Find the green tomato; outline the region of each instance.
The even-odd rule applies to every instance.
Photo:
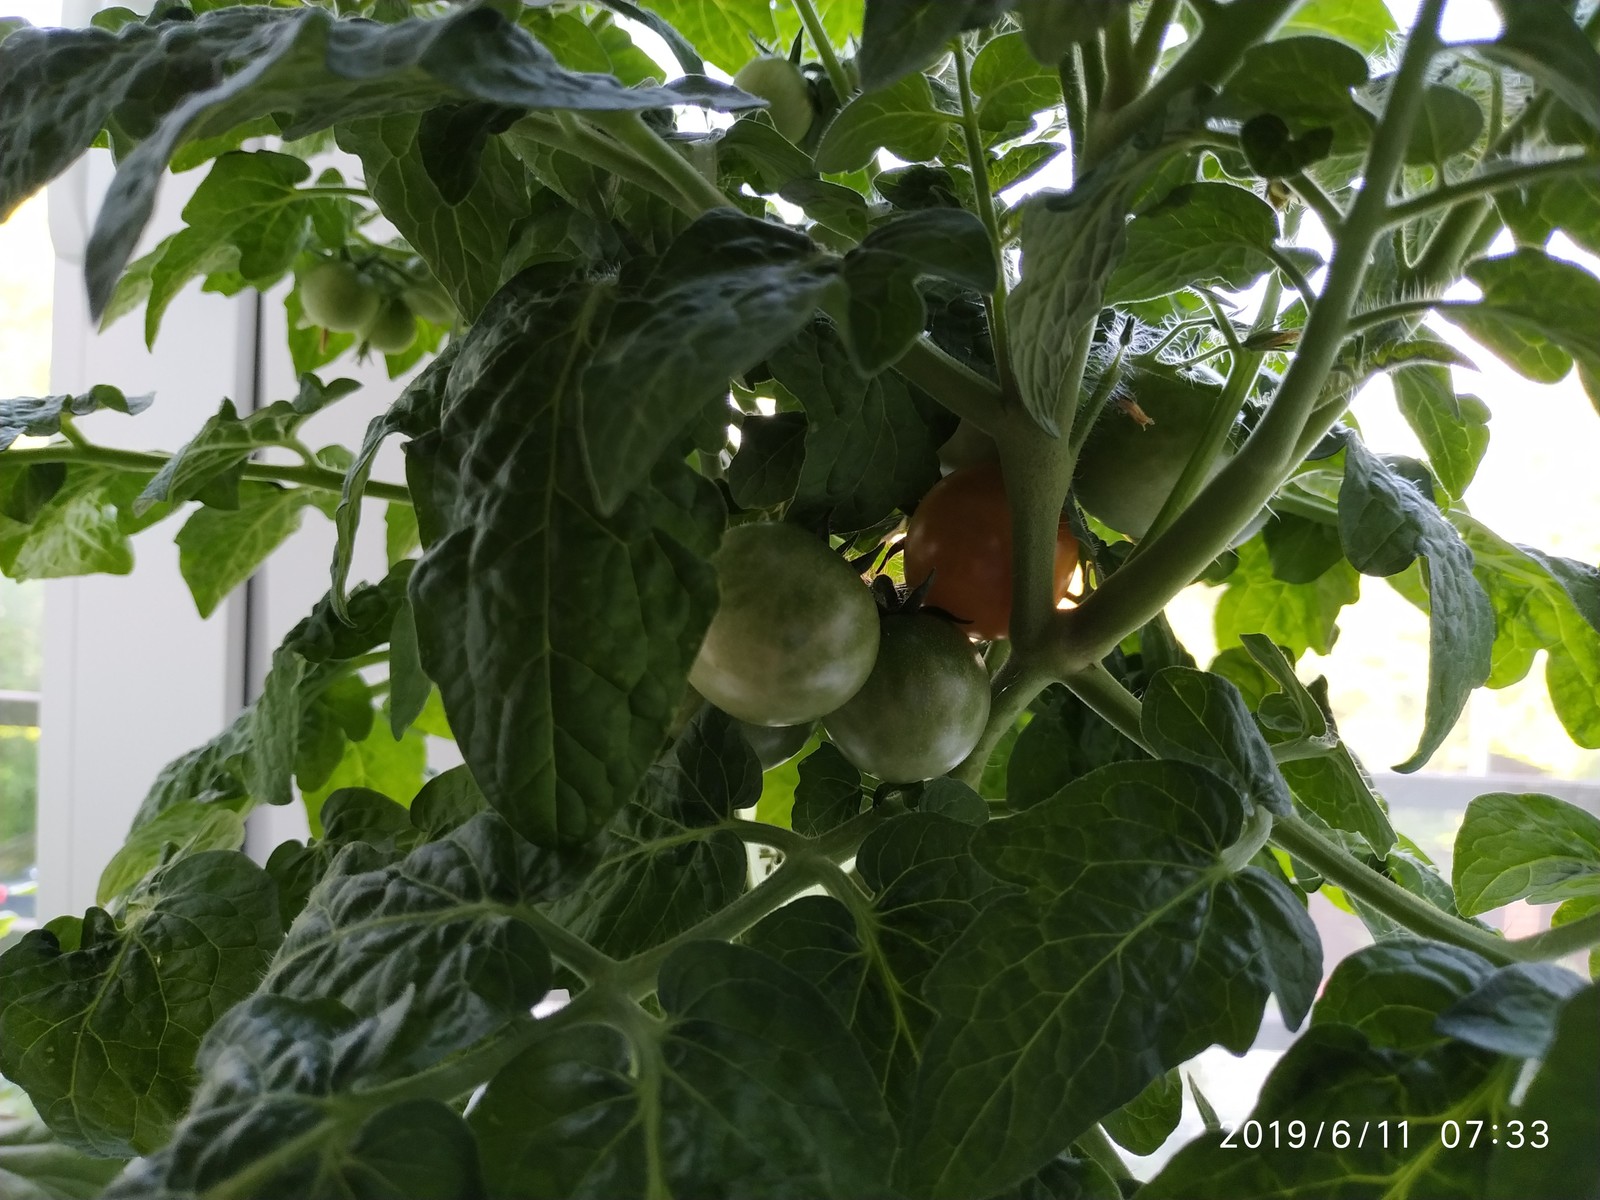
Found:
[[[714,559],[721,601],[688,677],[691,685],[715,705],[742,721],[765,726],[799,726],[834,710],[854,695],[870,674],[879,649],[878,611],[867,585],[823,541],[790,524],[758,522],[729,529]]]
[[[367,326],[378,314],[382,299],[380,294],[353,265],[340,261],[327,261],[311,269],[299,281],[300,302],[304,314],[315,324],[331,330],[355,333]]]
[[[798,145],[809,131],[815,116],[809,84],[799,69],[785,58],[767,56],[753,60],[740,69],[733,80],[735,86],[748,93],[769,101],[768,112],[776,128],[788,140]]]
[[[793,758],[803,749],[815,729],[816,721],[790,726],[763,726],[741,721],[736,726],[755,752],[764,772],[779,766]]]
[[[883,617],[878,661],[867,681],[851,700],[823,720],[828,736],[853,765],[885,782],[908,783],[943,776],[967,757],[976,746],[987,724],[990,706],[990,681],[980,658],[960,627],[930,612]]]
[[[410,348],[417,334],[415,317],[409,305],[401,297],[393,296],[385,301],[370,324],[363,330],[365,340],[371,348],[385,354],[399,354]]]
[[[1145,427],[1118,405],[1109,405],[1084,444],[1074,475],[1075,494],[1085,510],[1114,530],[1136,540],[1147,533],[1202,437],[1208,417],[1221,395],[1220,386],[1147,370],[1134,377],[1129,388],[1132,398],[1153,423]],[[1205,474],[1208,483],[1234,453],[1227,445]]]

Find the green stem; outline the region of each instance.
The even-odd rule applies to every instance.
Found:
[[[1329,234],[1336,237],[1344,219],[1344,214],[1333,199],[1326,193],[1316,181],[1301,173],[1288,178],[1285,182],[1296,197],[1317,215]]]
[[[1394,227],[1442,209],[1453,208],[1466,201],[1494,195],[1498,192],[1577,174],[1600,174],[1600,155],[1588,154],[1531,163],[1517,163],[1480,172],[1393,205],[1388,210],[1387,226]]]
[[[838,102],[843,105],[850,98],[852,91],[848,77],[832,46],[825,27],[817,12],[812,0],[793,0],[793,5],[803,24],[833,86]]]
[[[1135,62],[1131,5],[1119,5],[1107,23],[1104,32],[1106,80],[1101,106],[1102,112],[1110,112],[1122,108],[1138,94],[1146,80],[1139,75]]]
[[[1171,102],[1201,86],[1218,86],[1227,78],[1250,48],[1269,36],[1300,0],[1251,0],[1222,7],[1211,6],[1206,10],[1204,27],[1169,70],[1159,77],[1148,90],[1117,111],[1104,114],[1104,119],[1093,123],[1085,165],[1094,162],[1163,113]]]
[[[1295,289],[1300,296],[1308,311],[1318,296],[1304,275],[1279,246],[1266,247],[1265,254],[1277,270]],[[1275,322],[1276,316],[1275,310],[1272,315]]]
[[[964,39],[958,35],[952,42],[962,113],[962,126],[969,165],[972,173],[978,214],[988,235],[998,274],[998,281],[994,294],[983,297],[1002,395],[1016,395],[1016,388],[1011,365],[1006,308],[1006,290],[1004,244],[998,224],[989,177],[987,156],[977,118]]]
[[[1414,932],[1473,951],[1502,966],[1520,959],[1505,940],[1442,911],[1363,864],[1332,843],[1296,815],[1278,815],[1273,825],[1272,840],[1282,849],[1352,897],[1368,905]]]
[[[616,960],[596,949],[537,909],[523,908],[518,910],[517,917],[537,932],[555,958],[564,963],[587,983],[591,983],[610,974],[617,968]]]
[[[1152,0],[1133,47],[1133,65],[1139,84],[1139,92],[1146,87],[1158,64],[1162,53],[1166,34],[1178,7],[1178,0]]]
[[[1069,690],[1103,719],[1137,745],[1146,746],[1141,719],[1142,705],[1102,664],[1096,663],[1065,676],[1062,681]]]
[[[1100,113],[1105,90],[1105,66],[1102,42],[1097,38],[1090,38],[1078,44],[1077,49],[1086,103],[1085,112],[1088,126],[1092,129]]]
[[[1536,935],[1513,940],[1508,944],[1516,950],[1525,961],[1545,961],[1557,959],[1600,945],[1600,912],[1590,914]]]
[[[1436,299],[1420,299],[1399,302],[1381,306],[1352,314],[1347,329],[1348,336],[1395,321],[1408,321],[1412,318],[1424,315],[1431,311],[1467,307],[1472,307],[1475,302],[1465,301],[1448,301]]]
[[[595,112],[588,114],[590,120],[611,135],[639,161],[647,165],[676,190],[696,213],[732,205],[730,201],[714,183],[704,177],[684,156],[646,124],[641,113],[634,111],[618,112]]]
[[[1132,1172],[1100,1125],[1096,1124],[1077,1137],[1076,1144],[1115,1180],[1134,1180]]]
[[[1085,148],[1088,104],[1085,86],[1076,48],[1072,48],[1060,59],[1058,70],[1068,131],[1074,181],[1080,176]]]
[[[1014,649],[1011,656],[994,677],[990,714],[984,731],[977,745],[968,756],[950,775],[976,788],[997,745],[1032,701],[1051,681],[1047,673],[1029,666]]]
[[[1361,292],[1417,112],[1429,64],[1439,46],[1438,23],[1444,0],[1424,0],[1365,164],[1363,184],[1342,227],[1321,296],[1311,310],[1295,356],[1261,422],[1238,453],[1229,460],[1199,495],[1140,556],[1124,565],[1079,607],[1061,616],[1058,669],[1065,672],[1099,661],[1129,633],[1151,620],[1219,554],[1264,505],[1298,463],[1293,454],[1312,417],[1346,335],[1350,315]],[[1262,0],[1252,5],[1229,5],[1223,12],[1251,13],[1277,7],[1276,0]],[[1217,25],[1209,25],[1196,45],[1202,44]]]
[[[523,141],[536,146],[559,149],[664,199],[676,207],[692,213],[700,212],[676,188],[669,185],[652,169],[611,139],[603,136],[574,119],[564,122],[554,116],[531,114],[518,121],[505,135],[514,149]]]
[[[36,447],[13,448],[0,453],[0,463],[84,463],[107,466],[129,471],[156,473],[173,457],[164,453],[121,450],[92,444],[76,445],[63,442]],[[340,493],[344,484],[344,473],[308,465],[279,465],[251,461],[244,464],[242,475],[247,479],[289,484]],[[410,504],[410,491],[403,485],[370,481],[365,494],[370,498]]]

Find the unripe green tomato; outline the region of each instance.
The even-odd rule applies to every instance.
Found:
[[[988,722],[991,688],[985,668],[962,628],[941,617],[921,612],[883,617],[877,663],[866,682],[850,701],[823,719],[829,737],[845,757],[859,769],[885,782],[908,783],[943,776],[964,760],[976,746]]]
[[[424,284],[415,284],[404,289],[402,296],[417,315],[430,322],[441,325],[452,325],[458,318],[458,313],[446,289],[434,282],[430,281]]]
[[[364,330],[365,340],[372,349],[385,354],[399,354],[409,349],[415,340],[417,332],[415,317],[409,305],[399,295],[386,299],[371,323]]]
[[[736,726],[755,752],[763,771],[771,770],[794,758],[803,749],[816,727],[815,721],[792,726],[765,726],[739,721]]]
[[[1221,387],[1160,372],[1141,372],[1130,381],[1130,396],[1152,423],[1145,426],[1118,405],[1110,405],[1100,417],[1080,453],[1074,476],[1075,495],[1086,511],[1112,529],[1136,540],[1145,536],[1203,436],[1210,413],[1220,398]],[[1204,482],[1209,482],[1232,456],[1233,448],[1226,445],[1207,471]]]
[[[311,269],[299,281],[300,302],[304,314],[314,323],[327,329],[342,332],[358,332],[375,319],[382,302],[381,295],[352,264],[340,261],[327,261]]]
[[[868,678],[879,648],[878,610],[866,583],[821,539],[787,523],[761,522],[729,529],[715,556],[720,602],[689,675],[689,683],[716,706],[740,720],[763,726],[793,726],[813,721],[848,701]]]
[[[748,62],[734,77],[733,84],[744,91],[768,101],[768,112],[776,128],[788,140],[798,145],[809,131],[815,116],[808,83],[799,69],[785,58],[766,56]]]

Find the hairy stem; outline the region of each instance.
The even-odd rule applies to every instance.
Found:
[[[1014,651],[994,677],[989,719],[977,745],[968,756],[950,775],[976,788],[997,745],[1033,700],[1051,681],[1048,674],[1029,665],[1022,656]]]
[[[1442,209],[1453,209],[1467,201],[1490,196],[1506,190],[1524,187],[1572,175],[1592,175],[1600,178],[1600,155],[1585,154],[1531,163],[1515,163],[1486,170],[1392,205],[1388,210],[1386,226],[1395,227]]]
[[[962,110],[962,126],[969,165],[972,174],[978,215],[988,235],[999,276],[995,292],[983,299],[1002,393],[1015,396],[1016,388],[1011,366],[1006,309],[1007,291],[1005,274],[1004,243],[998,224],[988,170],[988,160],[979,126],[970,80],[970,72],[963,38],[959,34],[952,44]]]
[[[1132,1172],[1100,1125],[1094,1124],[1076,1139],[1076,1145],[1107,1172],[1115,1180],[1134,1180]]]
[[[1153,0],[1141,25],[1133,47],[1133,65],[1138,81],[1138,90],[1142,91],[1146,87],[1160,59],[1167,31],[1178,8],[1178,0]]]
[[[129,451],[85,443],[60,442],[37,447],[13,448],[0,454],[0,463],[83,463],[115,467],[123,470],[156,473],[173,457],[166,453]],[[339,493],[343,490],[344,473],[312,465],[278,465],[251,461],[243,465],[243,478],[305,487]],[[403,485],[373,481],[368,484],[365,494],[370,498],[410,504],[410,491]]]
[[[793,5],[803,24],[832,84],[839,103],[843,104],[850,98],[852,90],[846,73],[832,46],[825,26],[820,18],[812,0],[793,0]]]

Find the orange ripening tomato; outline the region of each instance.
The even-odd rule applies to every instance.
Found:
[[[989,462],[952,472],[929,490],[910,519],[905,539],[905,575],[907,586],[918,587],[932,572],[935,581],[924,602],[961,619],[969,636],[989,641],[1007,637],[1012,604],[1012,521],[999,462]],[[1058,529],[1054,576],[1056,603],[1067,597],[1080,550],[1063,519]]]

